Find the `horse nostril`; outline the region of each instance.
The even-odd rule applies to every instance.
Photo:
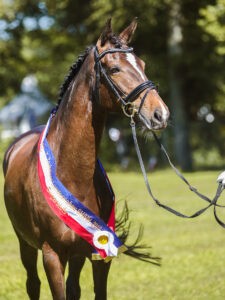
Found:
[[[162,122],[162,114],[161,110],[157,109],[154,111],[153,117],[155,121]]]

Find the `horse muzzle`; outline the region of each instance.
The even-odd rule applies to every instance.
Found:
[[[149,115],[145,108],[142,108],[140,112],[138,113],[138,117],[139,119],[146,128],[146,129],[154,131],[156,131],[164,129],[168,126],[167,125],[169,117],[169,111],[167,107],[165,106],[160,106],[162,107],[158,107]]]

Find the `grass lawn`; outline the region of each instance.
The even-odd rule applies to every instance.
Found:
[[[144,242],[152,247],[153,255],[162,257],[162,266],[158,267],[138,261],[122,255],[113,261],[108,282],[108,300],[147,300],[151,299],[160,300],[188,300],[208,300],[225,299],[225,230],[216,223],[211,209],[202,216],[192,220],[181,219],[165,211],[154,204],[147,194],[142,177],[139,171],[135,173],[113,173],[109,174],[113,186],[118,200],[126,199],[132,212],[131,217],[133,224],[133,232],[137,232],[138,224],[143,223],[145,228],[144,235]],[[0,213],[0,300],[28,299],[25,292],[25,273],[19,258],[18,243],[7,216],[4,205],[3,196],[1,191]],[[148,175],[152,186],[153,192],[161,201],[189,215],[206,204],[202,200],[196,198],[170,170],[158,171]],[[212,197],[215,191],[218,172],[197,172],[191,174],[187,174],[187,178],[202,192]],[[93,287],[90,264],[87,260],[81,276],[82,294],[82,300],[93,299]],[[47,300],[51,299],[46,278],[44,273],[40,256],[39,263],[39,272],[42,283],[41,300]],[[1,176],[0,181],[1,190],[3,190],[3,179]],[[225,221],[225,213],[220,217]]]

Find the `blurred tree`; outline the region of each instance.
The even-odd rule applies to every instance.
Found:
[[[174,121],[177,126],[174,126],[174,147],[177,160],[179,164],[183,170],[188,171],[192,170],[192,161],[190,148],[189,133],[188,123],[187,118],[187,114],[184,107],[184,99],[182,87],[182,74],[180,74],[180,68],[182,63],[183,55],[183,49],[182,45],[183,37],[181,22],[182,18],[180,1],[173,1],[170,6],[168,27],[169,27],[168,43],[169,73],[170,98],[170,102],[172,109]]]
[[[22,2],[18,0],[12,1],[6,1],[0,0],[0,51],[2,66],[0,72],[0,78],[1,82],[0,91],[0,97],[8,99],[18,90],[23,77],[28,73],[32,73],[37,76],[40,85],[45,94],[55,102],[57,99],[57,92],[62,81],[69,67],[76,58],[80,51],[83,51],[86,44],[85,31],[85,27],[82,22],[90,12],[88,9],[90,6],[88,0],[80,1],[38,1],[26,0]]]
[[[217,93],[217,84],[215,79],[212,80],[209,74],[214,73],[221,74],[222,69],[218,59],[215,55],[215,41],[211,38],[203,39],[208,34],[198,25],[198,21],[201,17],[200,11],[207,7],[207,4],[214,4],[216,1],[203,0],[199,1],[191,0],[160,0],[156,1],[152,0],[147,0],[137,3],[131,0],[113,1],[107,1],[106,6],[104,1],[99,0],[92,2],[93,12],[88,21],[96,29],[100,28],[104,19],[102,16],[115,15],[117,21],[116,26],[122,27],[123,23],[128,23],[128,20],[137,15],[141,21],[139,30],[137,31],[134,43],[135,50],[140,53],[147,63],[146,71],[150,79],[160,81],[160,92],[164,100],[168,98],[168,103],[171,112],[173,123],[173,131],[174,141],[176,158],[183,170],[192,170],[192,164],[189,129],[191,121],[196,121],[199,108],[206,103],[212,103]],[[202,54],[205,53],[206,60]]]
[[[225,28],[225,0],[207,1],[191,1],[185,0],[182,9],[184,18],[183,21],[183,38],[184,59],[182,72],[183,76],[183,88],[185,99],[185,108],[194,127],[191,133],[193,139],[192,144],[195,150],[204,149],[209,153],[215,149],[219,149],[224,158],[225,138],[225,128],[221,126],[225,119],[225,107],[224,103],[225,81],[225,56],[223,51]],[[206,111],[205,115],[201,112]]]
[[[225,67],[224,69],[225,61],[225,0],[216,0],[214,5],[210,4],[205,7],[200,9],[200,13],[201,17],[198,21],[198,25],[205,33],[205,39],[213,41],[213,51],[211,56],[213,59],[209,63],[211,69],[209,73],[209,77],[215,90],[213,97],[209,100],[211,111],[216,114],[215,124],[216,125],[209,129],[211,134],[206,134],[204,140],[206,145],[210,143],[211,147],[215,147],[215,143],[220,152],[221,155],[224,159],[225,137],[225,103],[224,99],[225,89]]]
[[[214,135],[214,130],[220,128],[218,122],[225,119],[225,112],[224,95],[225,91],[224,78],[224,55],[225,51],[224,40],[225,0],[143,0],[138,2],[133,0],[76,0],[36,1],[30,0],[18,1],[20,0],[8,1],[0,0],[0,57],[1,61],[0,76],[0,98],[2,104],[18,91],[22,78],[29,73],[34,73],[37,77],[42,90],[51,100],[56,101],[59,87],[70,66],[77,56],[87,45],[96,41],[107,18],[112,15],[114,28],[117,31],[127,25],[136,15],[139,19],[140,23],[133,42],[136,53],[146,61],[146,72],[149,78],[160,84],[159,91],[162,97],[168,104],[171,112],[175,130],[168,129],[169,144],[172,139],[179,141],[178,136],[182,136],[182,142],[176,142],[176,158],[183,169],[191,168],[191,156],[188,148],[189,142],[194,149],[214,147],[216,141],[222,153],[225,143],[218,143],[219,135]],[[217,117],[215,122],[211,123],[198,119],[201,107],[210,107],[210,111]],[[182,38],[179,42],[179,55],[174,55],[171,51],[172,32],[179,30]],[[174,10],[174,2],[179,6],[179,14],[175,12],[171,15]],[[172,25],[172,18],[177,21],[179,16],[179,27]],[[201,124],[188,133],[195,123]],[[182,160],[178,157],[182,154]]]

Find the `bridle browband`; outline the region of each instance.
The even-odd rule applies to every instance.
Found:
[[[142,83],[135,88],[127,95],[116,85],[112,79],[107,73],[102,65],[101,60],[105,55],[115,53],[129,53],[133,52],[133,48],[111,48],[102,52],[99,54],[97,46],[95,46],[94,51],[95,68],[96,78],[94,93],[95,99],[100,100],[99,90],[100,86],[101,78],[102,78],[113,93],[118,101],[121,103],[121,106],[125,115],[129,117],[134,116],[134,114],[139,113],[149,91],[156,88],[155,84],[152,81],[148,80]],[[138,110],[135,109],[133,103],[141,93],[146,90],[147,90],[143,97],[142,97],[140,106]]]

